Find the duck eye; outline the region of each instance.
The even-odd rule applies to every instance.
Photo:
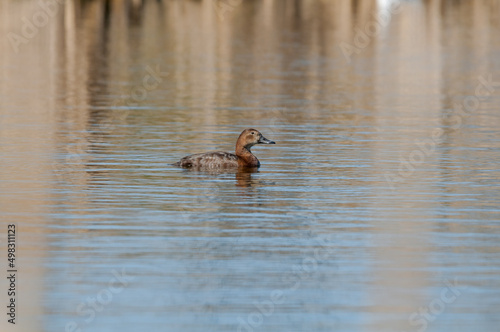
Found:
[[[256,132],[251,132],[252,135],[256,134],[254,133]]]

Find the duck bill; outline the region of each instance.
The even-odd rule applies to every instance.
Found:
[[[263,136],[261,136],[258,142],[258,144],[277,144],[273,141],[269,140]]]

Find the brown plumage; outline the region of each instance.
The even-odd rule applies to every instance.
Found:
[[[185,168],[223,168],[260,167],[260,161],[251,153],[251,147],[257,144],[275,144],[275,142],[268,140],[257,130],[250,128],[244,130],[240,135],[236,143],[235,154],[220,151],[196,154],[190,155],[183,158],[178,162],[173,165]]]

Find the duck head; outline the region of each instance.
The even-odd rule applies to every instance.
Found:
[[[257,144],[275,144],[275,142],[268,139],[263,136],[259,131],[255,129],[249,128],[250,129],[245,129],[240,135],[237,141],[236,148],[238,151],[238,148],[244,148],[250,151],[251,147]]]

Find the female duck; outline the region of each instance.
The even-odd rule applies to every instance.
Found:
[[[258,131],[250,128],[251,129],[245,129],[240,135],[236,143],[235,154],[220,151],[189,155],[183,158],[178,162],[173,165],[185,168],[227,168],[250,167],[259,167],[261,162],[251,153],[251,147],[257,144],[275,144],[275,142],[267,139]]]

